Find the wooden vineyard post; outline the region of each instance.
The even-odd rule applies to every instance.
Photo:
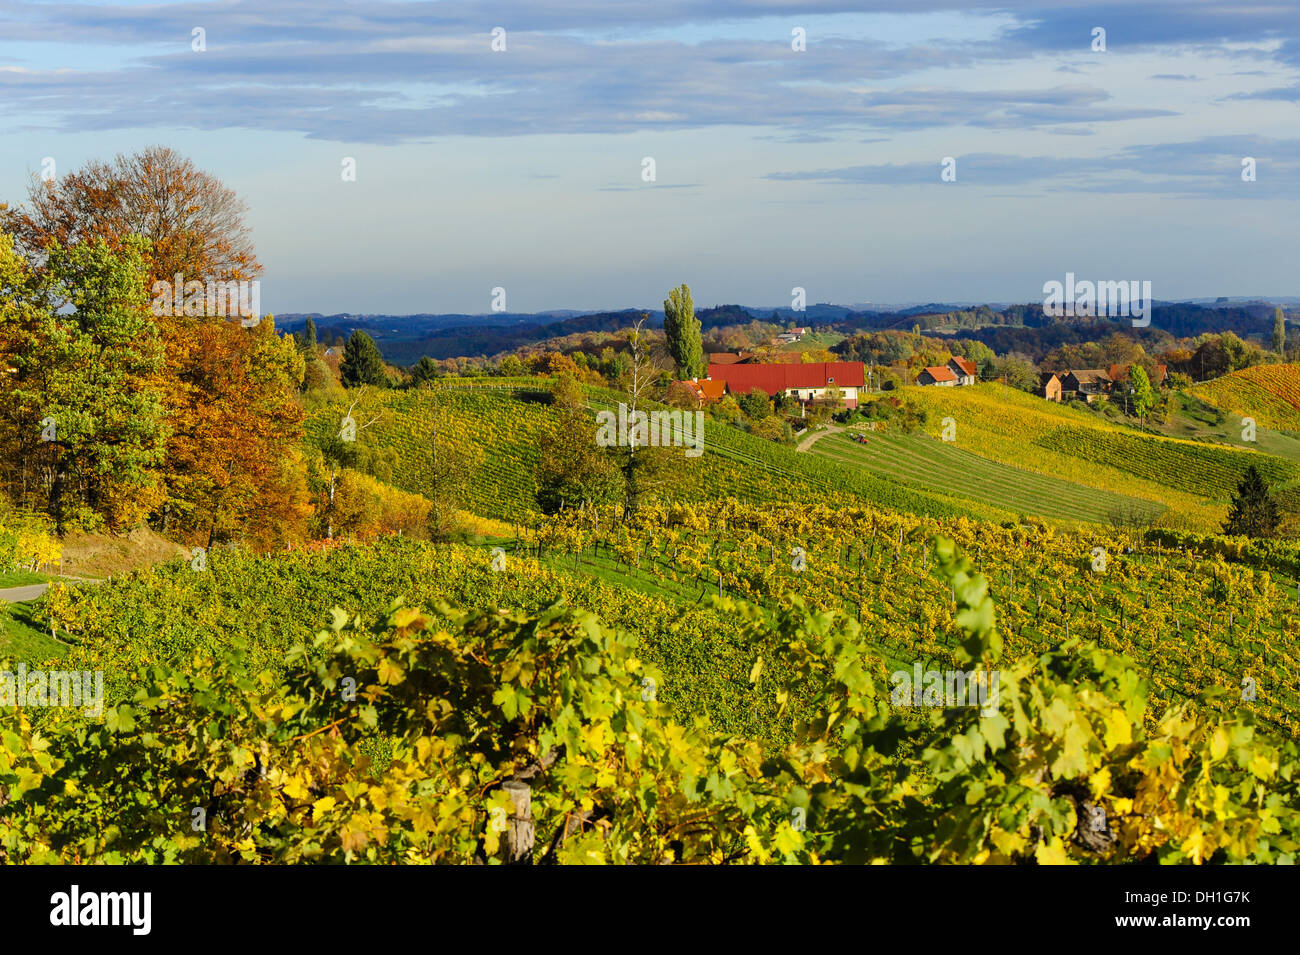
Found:
[[[507,828],[504,850],[506,864],[530,864],[535,838],[535,829],[531,811],[531,788],[527,783],[517,780],[509,780],[502,784],[502,788],[510,795],[514,806],[514,812],[507,820]]]

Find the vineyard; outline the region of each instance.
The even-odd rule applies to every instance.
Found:
[[[1300,366],[1292,364],[1260,365],[1234,372],[1214,380],[1197,385],[1190,390],[1192,394],[1214,406],[1239,415],[1253,417],[1259,427],[1289,431],[1300,431]]]
[[[1231,496],[1247,467],[1253,464],[1270,484],[1283,484],[1300,478],[1300,464],[1251,451],[1220,447],[1192,442],[1150,437],[1115,431],[1070,427],[1063,427],[1050,432],[1035,441],[1039,446],[1095,460],[1149,481],[1160,482],[1173,489],[1217,501],[1225,501]]]
[[[59,667],[104,671],[108,694],[116,701],[131,698],[130,674],[136,665],[164,665],[189,670],[193,656],[216,654],[234,643],[243,646],[250,668],[281,673],[287,650],[310,637],[336,606],[346,605],[366,620],[382,619],[396,595],[430,608],[444,602],[467,609],[511,608],[535,612],[559,600],[599,610],[603,619],[638,637],[641,656],[665,672],[660,698],[687,719],[706,715],[722,729],[764,739],[789,738],[789,729],[778,724],[774,706],[759,700],[745,678],[752,663],[735,623],[694,598],[683,608],[684,590],[603,582],[592,576],[590,564],[577,568],[547,552],[542,560],[514,557],[502,572],[493,572],[488,550],[389,537],[368,545],[341,545],[327,550],[260,556],[234,551],[213,551],[202,573],[179,561],[93,586],[54,585],[42,609],[63,640],[73,645],[59,661]]]
[[[943,493],[1019,515],[1036,515],[1064,522],[1105,523],[1113,513],[1140,514],[1150,521],[1166,510],[1162,505],[1037,474],[984,458],[966,449],[924,435],[872,432],[862,444],[841,433],[822,439],[813,446],[814,453],[837,462],[864,469],[872,474],[912,486]]]
[[[1217,531],[1226,515],[1224,482],[1251,462],[1269,474],[1294,474],[1293,461],[1259,453],[1251,448],[1183,442],[1122,427],[1087,411],[1051,402],[991,383],[962,388],[910,388],[906,395],[930,412],[929,432],[939,438],[942,418],[951,417],[956,424],[955,445],[986,458],[1053,478],[1167,506],[1171,517],[1180,525],[1203,531]],[[1203,476],[1193,471],[1206,466],[1213,472]]]
[[[966,863],[1293,863],[1300,843],[1297,746],[1256,728],[1252,715],[1286,722],[1276,703],[1238,709],[1204,691],[1258,649],[1261,699],[1279,699],[1273,669],[1292,663],[1263,613],[1230,629],[1223,647],[1187,634],[1204,659],[1194,665],[1163,641],[1148,678],[1126,658],[1082,641],[1083,615],[1062,612],[1076,632],[1058,643],[1028,612],[1016,582],[993,587],[944,536],[920,547],[925,522],[878,513],[774,512],[733,504],[649,511],[630,525],[612,526],[598,513],[544,526],[533,545],[542,559],[581,561],[588,540],[643,568],[672,554],[679,588],[707,570],[766,604],[700,595],[715,620],[725,621],[748,672],[730,688],[732,709],[768,711],[784,737],[745,736],[687,716],[700,691],[687,669],[659,669],[641,638],[566,604],[504,609],[491,605],[545,597],[559,576],[521,557],[492,570],[488,552],[391,542],[349,552],[259,559],[218,554],[207,571],[175,565],[85,592],[59,591],[51,609],[76,640],[78,663],[113,665],[114,694],[101,722],[60,711],[0,712],[0,770],[9,791],[0,809],[0,862],[129,863]],[[1114,592],[1122,615],[1110,638],[1143,651],[1124,594],[1177,582],[1209,606],[1255,597],[1276,611],[1272,581],[1223,563],[1205,573],[1157,551],[1121,556],[1094,583],[1064,588],[1063,597]],[[981,707],[917,707],[889,690],[887,668],[916,654],[1000,679]],[[1031,541],[1047,568],[1064,574],[1081,539],[956,522],[978,554],[1014,570],[1018,548]],[[429,592],[429,570],[453,582],[445,592],[488,594],[489,609],[475,612],[378,596],[383,587]],[[817,545],[797,579],[780,571],[774,548],[796,539]],[[179,619],[161,640],[150,629],[184,607],[204,611],[187,646]],[[707,625],[682,656],[712,659],[722,641]],[[1189,679],[1202,683],[1196,704],[1162,708],[1160,698],[1182,694]],[[311,620],[337,588],[356,591],[348,605]],[[538,837],[521,838],[515,822],[521,798]],[[804,600],[833,604],[848,595],[855,613],[821,612]],[[1147,621],[1180,608],[1157,597]],[[920,626],[890,623],[901,608]],[[657,617],[663,608],[637,606],[637,616]],[[587,600],[611,596],[587,584]]]
[[[874,652],[893,666],[909,667],[918,659],[953,666],[957,632],[951,595],[935,578],[925,543],[935,532],[953,536],[986,571],[999,606],[1005,651],[1013,658],[1033,656],[1083,637],[1135,661],[1159,702],[1198,701],[1209,706],[1237,705],[1245,679],[1253,681],[1255,700],[1242,704],[1280,732],[1293,737],[1300,726],[1300,628],[1295,581],[1276,572],[1229,561],[1220,550],[1189,535],[1145,538],[1106,533],[1061,535],[1040,524],[999,527],[967,521],[940,522],[874,511],[795,507],[759,510],[730,503],[716,506],[645,509],[630,525],[593,515],[551,520],[538,532],[538,543],[569,553],[611,557],[691,599],[715,592],[773,605],[795,596],[816,608],[850,613],[862,626]],[[1296,567],[1294,548],[1271,563]],[[1215,690],[1229,695],[1216,703],[1202,698]],[[791,565],[795,547],[803,555],[801,571]]]
[[[477,384],[378,394],[380,421],[361,438],[393,456],[391,482],[405,491],[427,494],[431,491],[431,443],[436,432],[439,440],[470,451],[478,458],[475,477],[466,491],[464,507],[486,517],[514,520],[537,510],[534,475],[538,459],[538,436],[553,427],[558,419],[550,407],[544,379],[490,388]],[[835,498],[939,517],[955,517],[967,512],[992,521],[1016,516],[994,507],[982,507],[946,494],[905,487],[854,468],[804,454],[706,418],[705,455],[693,459],[683,455],[672,471],[671,499],[701,502],[731,497],[755,503],[798,500],[811,502]],[[314,410],[307,422],[307,432],[317,440],[338,428],[348,404],[341,399]],[[614,406],[622,398],[614,391],[586,388],[591,411]]]

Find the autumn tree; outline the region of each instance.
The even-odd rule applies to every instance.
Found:
[[[175,431],[168,447],[168,500],[162,519],[165,528],[212,542],[239,538],[252,523],[264,529],[257,535],[259,544],[275,543],[276,534],[267,542],[265,531],[283,528],[282,540],[305,537],[306,472],[300,461],[287,474],[284,470],[300,443],[304,414],[301,405],[293,399],[304,377],[304,359],[291,338],[275,334],[273,319],[264,320],[256,328],[244,329],[233,323],[188,318],[184,333],[173,338],[175,348],[187,343],[193,351],[173,355],[179,365],[193,372],[175,383],[170,420]]]
[[[166,451],[166,498],[154,512],[158,528],[202,539],[242,536],[256,523],[263,533],[299,533],[305,489],[305,464],[297,454],[302,419],[296,396],[304,379],[304,365],[293,340],[275,334],[273,322],[252,315],[258,327],[246,328],[226,315],[155,315],[163,357],[159,383],[168,431]],[[145,287],[152,289],[156,283],[252,281],[261,273],[240,198],[215,177],[169,147],[151,147],[133,155],[119,155],[111,162],[92,162],[50,183],[33,181],[25,208],[0,211],[0,220],[16,235],[16,245],[36,274],[48,269],[48,249],[89,246],[98,238],[114,250],[136,236],[144,237]]]
[[[178,274],[185,280],[248,281],[261,273],[244,215],[246,208],[235,192],[214,176],[196,168],[192,161],[169,147],[153,146],[131,155],[118,154],[112,162],[91,161],[76,171],[49,182],[34,178],[29,187],[27,207],[0,212],[0,229],[14,233],[19,251],[30,261],[41,261],[50,241],[65,248],[100,238],[114,247],[136,234],[149,241],[147,287],[160,280],[172,282]]]

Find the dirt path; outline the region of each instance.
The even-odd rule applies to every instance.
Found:
[[[844,426],[834,425],[828,425],[827,427],[812,434],[803,439],[796,447],[796,451],[801,452],[805,452],[815,443],[823,437],[846,430]]]
[[[35,599],[44,593],[48,586],[45,582],[24,586],[0,589],[0,601],[15,602],[25,602]]]

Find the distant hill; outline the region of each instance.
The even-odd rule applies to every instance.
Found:
[[[787,306],[759,307],[731,304],[696,308],[703,329],[770,321],[828,327],[840,333],[886,330],[941,332],[982,341],[999,354],[1016,350],[1037,359],[1060,345],[1095,340],[1120,329],[1145,342],[1170,335],[1181,337],[1231,331],[1243,337],[1265,338],[1271,333],[1273,304],[1261,300],[1230,303],[1225,300],[1217,304],[1156,303],[1149,328],[1134,328],[1128,320],[1047,317],[1039,303],[1004,305],[949,303],[897,306],[865,306],[860,309],[824,303],[812,304],[799,313]],[[301,331],[308,316],[315,322],[319,341],[338,344],[358,329],[369,333],[389,362],[407,367],[426,355],[435,359],[495,356],[544,341],[587,332],[611,332],[631,326],[647,310],[632,308],[613,311],[582,312],[570,310],[530,313],[385,315],[288,313],[277,316],[277,327],[288,332]],[[650,310],[649,326],[662,327],[663,311]],[[1290,319],[1300,319],[1293,308]]]

